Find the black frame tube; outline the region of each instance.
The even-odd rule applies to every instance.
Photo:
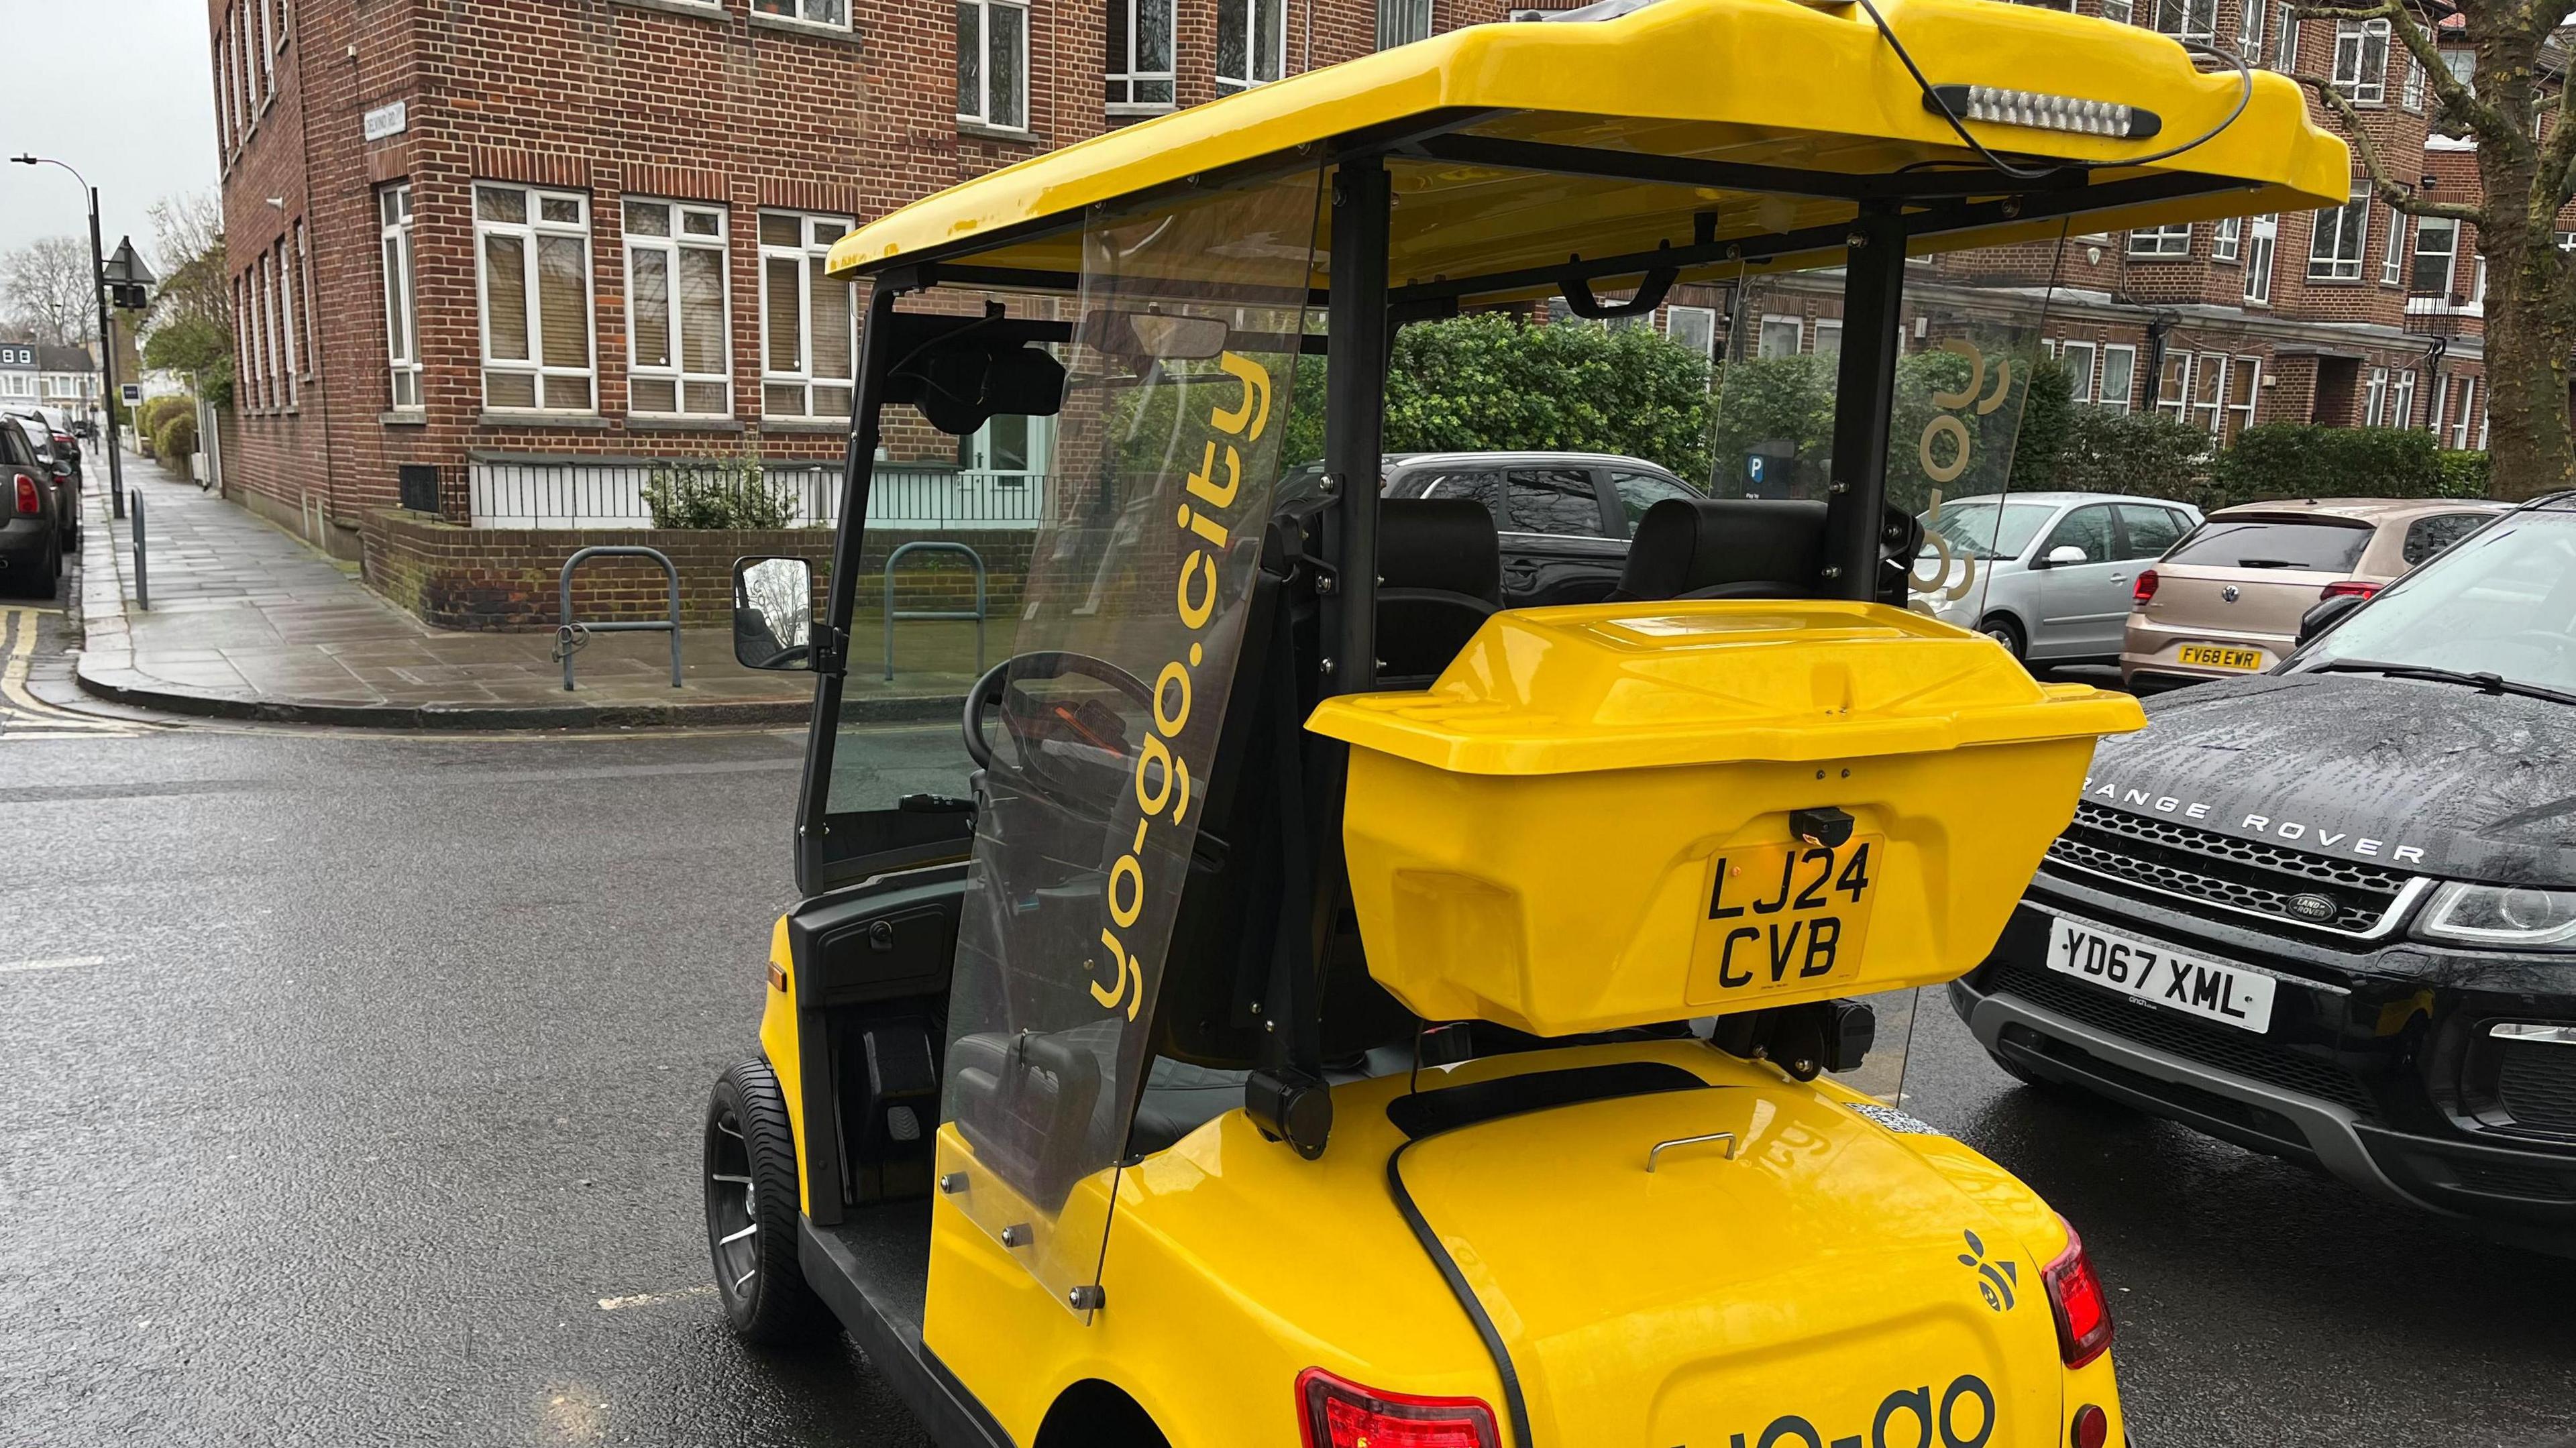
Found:
[[[902,287],[882,276],[874,283],[863,324],[851,430],[845,450],[845,478],[823,623],[817,681],[798,811],[796,866],[799,893],[809,898],[828,888],[826,875],[830,778],[848,654],[848,628],[854,614],[875,453],[881,439],[880,413],[886,378],[892,368],[892,319]]]
[[[1848,252],[1830,483],[1820,585],[1821,596],[1862,601],[1874,599],[1880,555],[1879,531],[1885,502],[1887,461],[1906,251],[1906,226],[1893,210],[1871,210],[1853,222]]]
[[[1322,551],[1333,589],[1322,598],[1323,635],[1327,649],[1324,694],[1365,691],[1375,686],[1377,670],[1374,650],[1378,503],[1382,458],[1384,375],[1389,339],[1388,285],[1391,185],[1381,160],[1375,155],[1341,160],[1331,187],[1331,284],[1329,290],[1325,460],[1327,477],[1336,480],[1337,494],[1325,518]]]

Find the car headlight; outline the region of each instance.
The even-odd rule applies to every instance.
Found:
[[[2417,929],[2427,939],[2503,948],[2576,950],[2576,891],[2448,881],[2434,892]]]

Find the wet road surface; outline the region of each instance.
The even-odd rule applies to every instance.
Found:
[[[789,734],[401,738],[194,726],[114,737],[0,735],[0,828],[12,865],[0,905],[0,1444],[917,1444],[924,1441],[853,1351],[753,1355],[725,1335],[709,1290],[696,1173],[703,1094],[718,1069],[752,1052],[769,923],[793,898],[787,839],[800,739]],[[1914,1032],[1911,1109],[2023,1173],[2079,1225],[2114,1291],[2122,1379],[2137,1441],[2149,1445],[2531,1445],[2576,1431],[2576,1270],[2374,1202],[2308,1172],[2143,1119],[2013,1086],[1931,997]]]

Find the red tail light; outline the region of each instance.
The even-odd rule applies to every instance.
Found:
[[[2146,569],[2139,574],[2133,586],[2133,600],[2136,604],[2143,605],[2150,601],[2156,594],[2160,580],[2154,569]]]
[[[1479,1399],[1418,1397],[1362,1387],[1312,1367],[1296,1379],[1306,1448],[1499,1448],[1492,1409]]]
[[[15,506],[17,513],[33,515],[42,512],[42,503],[37,483],[26,474],[20,473],[14,476]]]
[[[2068,1367],[2081,1367],[2101,1356],[2112,1344],[2114,1329],[2103,1288],[2073,1228],[2068,1224],[2069,1243],[2064,1253],[2044,1269],[2043,1276],[2060,1340],[2062,1360]]]
[[[2373,597],[2383,586],[2380,582],[2356,579],[2328,583],[2321,591],[2321,600],[2348,596],[2366,599]]]

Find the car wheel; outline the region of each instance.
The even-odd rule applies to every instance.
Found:
[[[1979,631],[2000,644],[2016,659],[2026,659],[2026,639],[2020,626],[2009,616],[1997,614],[1989,616],[1980,623]]]
[[[784,1102],[773,1073],[764,1062],[745,1062],[720,1075],[711,1093],[706,1115],[703,1160],[706,1223],[718,1294],[730,1326],[742,1338],[769,1346],[811,1342],[838,1330],[838,1322],[803,1277],[797,1245],[800,1202],[797,1156]]]

